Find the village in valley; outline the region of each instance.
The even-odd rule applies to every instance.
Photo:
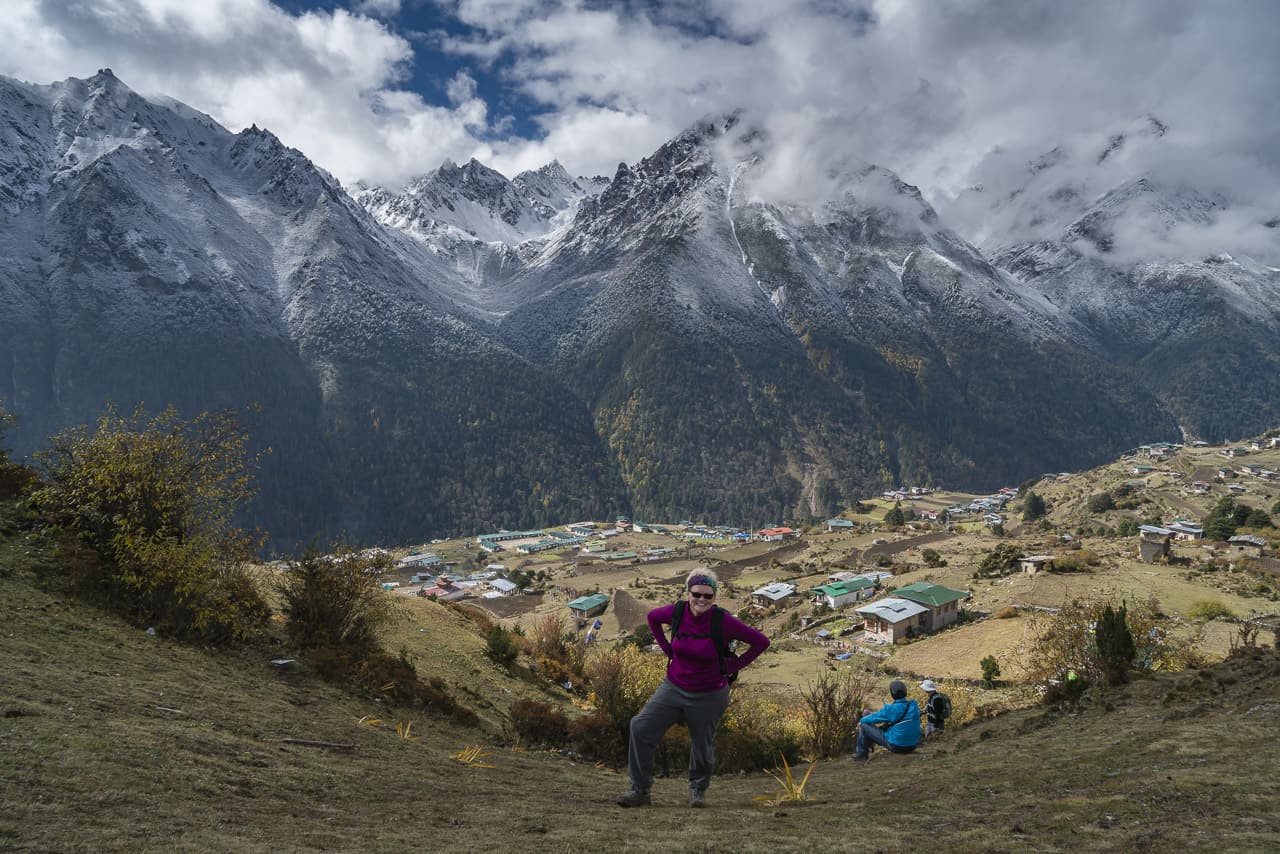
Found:
[[[577,522],[540,530],[483,532],[391,551],[381,586],[392,594],[479,608],[506,627],[528,630],[548,614],[561,614],[577,643],[607,643],[647,633],[646,612],[680,597],[685,576],[697,567],[711,567],[723,582],[718,603],[773,637],[773,648],[751,674],[753,683],[794,689],[830,669],[858,667],[976,685],[983,675],[980,661],[993,657],[1007,685],[1016,687],[1035,618],[1077,599],[1139,602],[1155,598],[1172,634],[1186,633],[1210,659],[1225,656],[1242,620],[1261,619],[1280,611],[1280,560],[1271,515],[1280,494],[1280,436],[1224,445],[1156,443],[1135,449],[1109,464],[1081,473],[1052,473],[981,496],[919,486],[888,490],[820,523],[749,530],[689,520],[658,522],[625,518]],[[1204,523],[1224,498],[1253,514],[1226,537],[1215,539]],[[993,572],[993,553],[1003,564]]]

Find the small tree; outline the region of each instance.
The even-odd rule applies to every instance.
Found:
[[[245,568],[257,543],[233,524],[234,513],[252,496],[252,459],[246,452],[248,437],[232,413],[203,413],[190,420],[181,419],[172,407],[150,419],[141,408],[125,418],[109,407],[93,432],[82,426],[60,433],[37,458],[44,472],[44,485],[31,494],[30,505],[50,524],[75,534],[101,561],[84,580],[127,618],[182,636],[193,636],[214,642],[245,638],[261,629],[269,613]]]
[[[801,690],[801,713],[810,756],[820,758],[846,754],[852,749],[858,720],[870,696],[870,673],[846,669],[838,673],[825,673]]]
[[[14,416],[0,407],[0,498],[9,498],[20,496],[35,485],[36,479],[35,472],[27,466],[11,462],[3,442],[8,430],[16,420]]]
[[[1116,505],[1114,497],[1112,493],[1108,491],[1100,493],[1091,496],[1088,502],[1088,509],[1093,513],[1102,513],[1114,509]]]
[[[377,632],[391,616],[390,601],[378,587],[375,575],[369,572],[370,561],[342,549],[334,558],[309,552],[298,560],[289,562],[277,585],[284,603],[283,612],[288,619],[287,630],[293,640],[305,648],[330,647],[364,654],[377,648]]]
[[[1127,681],[1128,671],[1134,662],[1136,654],[1135,643],[1126,618],[1126,606],[1122,603],[1117,610],[1108,603],[1099,615],[1095,629],[1095,635],[1099,658],[1105,680],[1110,685],[1117,685]]]
[[[999,663],[993,655],[988,655],[983,658],[979,662],[982,673],[982,684],[984,688],[992,688],[1001,674],[1001,669]]]
[[[1046,506],[1044,501],[1035,491],[1029,491],[1024,501],[1022,517],[1023,521],[1032,521],[1043,517],[1046,513]]]
[[[1206,538],[1214,540],[1227,540],[1236,533],[1237,529],[1248,515],[1248,508],[1239,508],[1232,497],[1228,496],[1219,500],[1210,514],[1204,521],[1203,527]],[[1243,509],[1243,514],[1237,515],[1239,509]]]
[[[518,657],[520,649],[515,635],[504,627],[496,623],[489,628],[486,634],[486,647],[485,654],[496,664],[502,667],[506,667],[515,662]]]
[[[885,524],[894,527],[899,527],[905,524],[906,520],[905,514],[899,502],[890,510],[887,513],[885,517]]]
[[[927,548],[922,551],[922,557],[926,566],[932,568],[942,567],[946,565],[942,558],[940,553],[933,549]]]

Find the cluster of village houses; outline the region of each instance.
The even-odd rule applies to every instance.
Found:
[[[865,640],[889,644],[905,638],[940,631],[959,619],[959,603],[969,597],[969,593],[926,582],[916,582],[893,591],[893,596],[880,598],[853,609],[864,621]],[[838,572],[829,577],[828,583],[807,591],[809,600],[837,610],[871,598],[881,590],[881,582],[893,577],[891,572],[873,571],[864,573]],[[773,582],[751,592],[752,606],[764,609],[782,608],[793,601],[802,601],[798,586],[785,582]],[[598,593],[580,597],[568,603],[569,610],[580,625],[605,612],[610,601],[608,594]],[[818,638],[831,635],[829,630],[819,629]]]
[[[959,618],[959,604],[970,594],[921,581],[892,591],[893,595],[872,600],[891,572],[835,572],[824,585],[806,591],[809,599],[837,611],[866,601],[852,610],[863,619],[866,640],[891,644],[903,638],[940,631]],[[555,549],[576,549],[585,556],[604,561],[652,561],[670,559],[676,550],[667,546],[640,551],[611,551],[607,540],[632,531],[659,533],[690,540],[779,542],[799,535],[795,529],[779,526],[752,531],[726,526],[703,526],[685,520],[671,526],[640,524],[620,516],[612,526],[585,522],[565,526],[564,530],[508,531],[479,535],[475,541],[479,549],[489,554],[510,550],[525,556]],[[466,576],[442,574],[442,559],[430,551],[404,557],[397,566],[419,570],[410,578],[420,596],[447,601],[471,597],[494,598],[519,593],[518,585],[504,577],[506,565],[496,563]],[[1004,507],[1017,496],[1014,487],[1004,487],[994,494],[940,510],[919,510],[918,517],[939,523],[979,515],[987,526],[1002,524]],[[1149,563],[1168,555],[1171,540],[1203,540],[1203,527],[1180,517],[1167,525],[1140,525],[1138,558]],[[795,584],[775,581],[751,592],[752,605],[764,609],[780,609],[803,597]],[[607,610],[610,598],[608,594],[598,593],[575,598],[566,605],[580,627]],[[1268,543],[1261,537],[1237,534],[1225,546],[1233,555],[1260,557]],[[1158,442],[1135,449],[1127,455],[1158,461],[1167,460],[1184,445]],[[1276,472],[1254,465],[1225,466],[1217,473],[1224,479],[1243,475],[1269,481],[1280,477]],[[1057,555],[1035,554],[1020,559],[1020,570],[1030,574],[1052,569]],[[1280,437],[1219,450],[1224,457],[1235,458],[1266,447],[1280,447]],[[894,501],[913,500],[931,493],[926,487],[887,490],[882,497]],[[855,529],[855,521],[835,517],[826,521],[827,532]],[[1134,475],[1148,475],[1161,470],[1147,464],[1134,464]],[[1202,495],[1210,489],[1209,483],[1194,481],[1191,490]],[[1163,471],[1174,479],[1182,476],[1181,472]],[[1146,486],[1145,480],[1129,482],[1135,486]],[[386,588],[399,586],[397,582],[386,582]],[[1231,483],[1237,492],[1245,487]]]
[[[476,537],[477,547],[490,554],[510,549],[526,555],[554,548],[573,548],[601,560],[659,560],[672,556],[674,548],[651,548],[641,553],[629,551],[608,551],[603,541],[629,531],[648,531],[686,537],[775,542],[798,536],[796,529],[780,526],[749,532],[723,526],[710,527],[681,522],[669,527],[633,524],[628,518],[619,518],[612,527],[600,528],[592,523],[569,524],[564,530],[499,532]],[[889,644],[909,636],[937,631],[955,622],[959,614],[958,603],[970,594],[937,585],[918,583],[896,590],[894,594],[854,609],[864,620],[867,640]],[[469,575],[445,574],[443,560],[434,552],[422,552],[400,559],[398,568],[416,570],[408,583],[419,585],[417,596],[451,602],[468,597],[495,598],[519,593],[518,585],[504,577],[505,565],[495,563]],[[808,598],[836,610],[871,599],[891,573],[874,570],[860,573],[838,572],[830,576],[827,583],[808,591]],[[752,605],[764,609],[782,608],[802,598],[797,586],[786,582],[773,582],[751,592]],[[580,626],[606,611],[611,598],[604,592],[578,597],[566,606]],[[847,520],[828,520],[828,530],[839,530]],[[400,583],[391,580],[382,586],[389,589],[400,587]],[[979,504],[974,511],[985,509],[987,504]]]

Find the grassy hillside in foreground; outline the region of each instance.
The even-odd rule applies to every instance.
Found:
[[[529,851],[701,850],[728,851],[899,850],[921,846],[953,850],[1273,850],[1280,842],[1280,786],[1272,772],[1280,756],[1274,734],[1280,721],[1280,658],[1268,649],[1208,669],[1144,680],[1110,693],[1093,693],[1075,713],[1031,708],[958,730],[908,756],[878,755],[865,766],[842,760],[820,763],[808,783],[808,803],[764,808],[752,799],[778,790],[763,774],[717,779],[710,792],[711,812],[690,813],[684,805],[685,785],[679,778],[656,781],[654,808],[624,812],[611,802],[626,783],[622,775],[550,753],[512,750],[491,733],[416,716],[412,742],[357,722],[367,714],[398,723],[408,716],[320,681],[302,667],[274,668],[270,651],[213,652],[154,637],[37,585],[21,542],[0,544],[0,719],[0,849],[24,851],[524,850]],[[476,658],[469,669],[472,700],[517,695],[530,688]],[[421,635],[471,631],[443,610],[419,609]],[[484,745],[492,768],[463,766],[449,756],[470,744]],[[339,749],[285,742],[289,738],[351,746]]]

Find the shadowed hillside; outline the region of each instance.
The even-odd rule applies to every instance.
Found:
[[[484,641],[466,618],[431,603],[405,601],[389,641],[480,713],[478,729],[392,708],[325,683],[301,663],[273,666],[283,650],[267,647],[232,653],[208,651],[147,634],[46,587],[38,545],[19,534],[0,538],[0,792],[0,846],[8,850],[110,851],[449,850],[700,850],[733,851],[900,850],[924,845],[949,850],[1265,850],[1280,844],[1280,788],[1271,772],[1280,756],[1273,736],[1280,716],[1280,659],[1270,649],[1253,651],[1211,668],[1149,678],[1107,693],[1090,693],[1075,712],[1033,708],[959,729],[910,756],[877,755],[864,766],[842,759],[819,764],[808,783],[810,802],[778,808],[762,807],[752,799],[777,792],[777,784],[761,774],[716,779],[710,792],[710,810],[691,823],[680,779],[658,779],[652,809],[625,812],[612,805],[625,777],[554,753],[514,749],[502,735],[505,710],[513,700],[541,693],[534,684],[505,675],[482,656]],[[449,758],[468,745],[483,745],[489,767],[469,767]],[[412,740],[396,736],[394,725],[412,721]]]

